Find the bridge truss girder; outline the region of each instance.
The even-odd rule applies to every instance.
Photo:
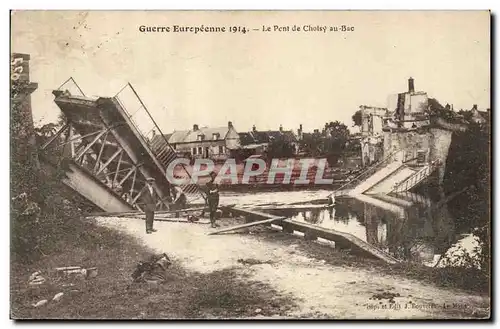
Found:
[[[68,122],[49,140],[41,147],[59,166],[64,161],[69,161],[70,166],[78,170],[71,170],[73,175],[81,175],[73,180],[83,182],[79,184],[71,184],[71,179],[64,182],[105,211],[115,211],[117,202],[124,206],[123,210],[132,209],[142,210],[140,198],[141,193],[145,187],[147,174],[142,168],[143,164],[133,160],[115,137],[114,130],[115,126],[96,125],[91,123],[75,122]],[[96,193],[102,196],[102,187],[108,192],[105,200],[98,200],[91,195],[88,190],[89,186],[82,186],[92,184],[89,180],[89,175],[95,179],[94,189]],[[157,209],[169,209],[169,200],[161,196],[157,204]],[[109,198],[120,199],[110,202],[115,205],[111,210]],[[83,135],[78,132],[87,131]],[[154,186],[158,194],[159,188]]]

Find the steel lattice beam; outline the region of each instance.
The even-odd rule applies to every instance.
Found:
[[[98,206],[110,209],[123,209],[123,202],[133,209],[137,209],[140,196],[138,192],[142,190],[145,184],[146,178],[138,169],[142,165],[130,158],[125,150],[110,132],[114,128],[103,125],[101,127],[93,125],[93,131],[81,135],[75,129],[75,125],[69,122],[58,131],[42,146],[45,151],[52,151],[53,156],[61,150],[63,157],[73,160],[72,169],[76,168],[65,183],[72,188],[79,188],[78,192]],[[112,191],[114,195],[109,195],[102,202],[92,196],[89,189],[94,189],[101,200],[104,194],[108,194]],[[64,149],[69,146],[70,150],[69,154],[64,155]],[[169,207],[166,201],[160,200],[162,206]],[[89,183],[89,175],[93,177],[95,183]],[[60,141],[64,133],[66,133],[64,141]],[[119,198],[119,201],[108,201],[114,198]],[[86,141],[93,136],[91,142]],[[77,186],[80,181],[82,186]],[[107,188],[103,189],[103,183]]]
[[[165,171],[169,163],[178,156],[167,141],[158,150],[153,150],[147,139],[135,124],[129,109],[146,112],[150,121],[159,132],[163,135],[144,104],[130,84],[126,85],[122,90],[128,87],[134,94],[141,106],[132,105],[128,109],[119,98],[121,90],[115,97],[88,98],[76,84],[81,95],[73,96],[62,87],[68,83],[77,84],[71,77],[60,89],[53,91],[55,101],[65,116],[68,123],[49,140],[43,147],[46,152],[53,152],[53,156],[60,151],[65,158],[70,159],[72,164],[93,177],[97,185],[104,184],[114,196],[122,197],[124,202],[133,208],[140,209],[140,192],[144,190],[146,178],[155,178],[154,189],[159,198],[159,206],[169,208],[170,183]],[[196,185],[188,184],[180,187],[186,192],[186,196],[199,197],[204,197]],[[87,187],[81,186],[81,195],[88,192]],[[66,132],[65,138],[61,137]],[[74,188],[79,188],[77,183]]]

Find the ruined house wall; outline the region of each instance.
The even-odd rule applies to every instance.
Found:
[[[361,157],[363,166],[367,166],[374,162],[374,161],[378,161],[382,159],[384,154],[383,147],[382,139],[379,137],[370,137],[362,140],[361,143]]]
[[[410,131],[406,132],[384,132],[384,157],[399,150],[405,149],[406,155],[405,160],[410,160],[416,158],[419,152],[425,154],[425,158],[424,161],[428,161],[430,157],[430,151],[429,153],[432,137],[432,133],[418,133],[415,131]]]
[[[419,113],[423,112],[427,109],[428,103],[428,98],[427,94],[422,92],[417,92],[419,93],[409,93],[405,94],[405,113]]]
[[[439,160],[441,164],[438,170],[439,184],[443,183],[445,173],[446,169],[446,163],[450,147],[452,140],[452,131],[437,128],[433,128],[429,130],[433,137],[431,141],[430,148],[430,157],[432,161]]]
[[[406,161],[407,160],[417,157],[418,152],[425,152],[425,161],[428,162],[438,160],[441,162],[438,173],[440,185],[443,182],[445,170],[445,166],[452,138],[452,132],[444,129],[433,128],[425,133],[418,133],[414,131],[404,132],[384,132],[384,157],[399,150],[404,149],[407,151]]]

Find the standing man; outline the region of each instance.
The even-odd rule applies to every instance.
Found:
[[[145,186],[141,192],[141,198],[144,204],[144,209],[146,216],[146,234],[150,234],[158,230],[153,229],[154,216],[154,212],[156,209],[156,195],[153,186],[154,178],[149,177],[151,178],[147,178]]]
[[[218,207],[219,201],[219,188],[217,184],[215,183],[215,179],[217,175],[213,170],[210,174],[210,181],[206,184],[207,190],[207,199],[210,216],[211,227],[213,228],[217,227],[216,222],[215,224],[216,216],[216,212]]]

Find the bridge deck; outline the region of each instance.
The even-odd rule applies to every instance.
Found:
[[[349,233],[339,231],[325,228],[311,224],[288,219],[282,219],[276,216],[259,211],[234,207],[227,207],[227,211],[246,216],[254,220],[259,220],[253,224],[270,224],[281,226],[284,232],[293,233],[293,231],[303,232],[306,239],[313,240],[319,237],[330,241],[334,241],[336,246],[342,249],[351,249],[354,253],[376,258],[384,261],[390,264],[394,264],[399,262],[399,260],[387,253],[373,246]],[[246,224],[241,226],[232,228],[234,230],[240,228],[251,226]],[[232,229],[223,229],[224,233]],[[211,234],[223,233],[221,232],[214,232]]]
[[[105,97],[93,98],[77,96],[57,90],[54,93],[56,103],[66,117],[68,124],[63,128],[67,133],[66,140],[70,146],[71,151],[64,155],[64,145],[62,155],[71,160],[75,166],[80,166],[87,174],[84,181],[82,175],[76,174],[71,181],[64,182],[69,186],[105,211],[130,210],[140,204],[139,193],[145,185],[146,178],[155,178],[154,188],[160,200],[160,206],[164,205],[166,198],[169,194],[170,184],[161,165],[144,138],[133,123],[118,99]],[[107,184],[110,188],[106,194],[104,189],[96,188],[101,184]],[[43,147],[53,147],[55,139]],[[129,207],[116,206],[124,203],[124,198]],[[89,184],[89,179],[93,179],[97,184]]]
[[[112,127],[112,131],[117,138],[124,142],[125,146],[129,148],[132,154],[136,155],[136,161],[144,166],[149,174],[163,187],[168,185],[168,181],[162,172],[162,168],[145,142],[138,131],[131,123],[125,111],[115,99],[102,97],[95,99],[76,96],[67,96],[61,95],[55,98],[55,102],[70,121],[74,124],[77,131],[82,135],[90,133],[92,129],[97,127],[106,128]]]

